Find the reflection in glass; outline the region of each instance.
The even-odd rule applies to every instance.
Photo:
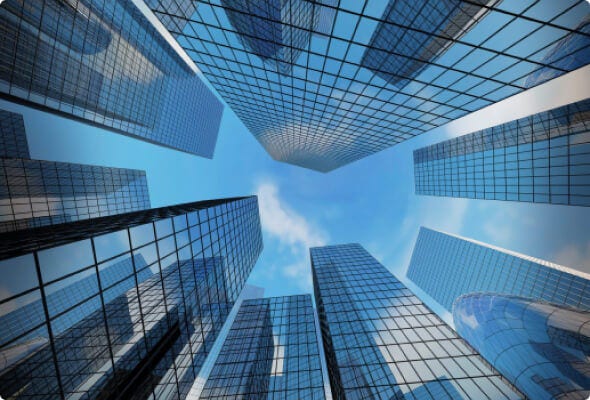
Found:
[[[348,244],[315,248],[310,249],[315,293],[332,388],[336,398],[389,399],[478,399],[482,398],[503,399],[516,399],[522,397],[518,392],[506,384],[499,373],[485,362],[481,356],[475,351],[385,268],[358,244]]]
[[[26,255],[0,260],[0,271],[21,277],[12,279],[14,293],[0,299],[0,395],[8,399],[45,398],[74,398],[101,399],[116,396],[127,399],[163,398],[168,396],[184,398],[190,389],[260,252],[262,245],[256,198],[222,200],[229,204],[218,209],[208,228],[217,245],[215,258],[204,258],[201,253],[192,254],[191,247],[177,248],[173,239],[178,235],[188,237],[187,225],[175,224],[167,240],[171,253],[163,258],[158,252],[158,244],[153,236],[153,224],[148,224],[152,235],[142,233],[140,243],[144,247],[129,249],[128,237],[137,238],[138,229],[132,235],[123,223],[155,221],[166,215],[180,215],[208,206],[198,203],[145,211],[101,220],[100,227],[93,221],[57,227],[53,235],[37,238],[36,242],[43,250],[36,252],[39,265],[35,265],[33,254],[26,253],[31,234],[16,236],[7,253],[25,251]],[[32,278],[39,267],[45,282],[40,291]],[[73,242],[50,248],[56,237]],[[227,224],[230,214],[236,225]],[[122,252],[120,256],[100,261]],[[99,261],[95,264],[94,250]]]
[[[473,293],[459,297],[453,306],[453,318],[458,332],[504,375],[531,399],[586,399],[590,394],[590,312],[526,298],[488,293]]]

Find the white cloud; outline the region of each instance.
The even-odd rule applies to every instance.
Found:
[[[277,271],[285,278],[290,280],[302,289],[308,291],[312,290],[312,281],[309,257],[309,248],[327,245],[327,236],[313,224],[297,212],[280,197],[277,185],[271,182],[265,182],[258,185],[256,191],[258,198],[262,229],[264,234],[272,240],[276,240],[281,245],[288,249],[290,254],[285,258],[289,260],[286,265],[279,268],[274,267],[274,263],[265,273],[269,274]]]
[[[584,246],[568,245],[558,251],[555,257],[555,261],[559,264],[588,273],[590,273],[590,241]]]
[[[294,252],[301,246],[308,247],[321,246],[326,243],[324,236],[310,225],[307,220],[293,210],[284,202],[279,199],[278,190],[276,185],[267,182],[259,185],[256,191],[258,197],[262,230],[279,239],[282,244],[289,245]]]

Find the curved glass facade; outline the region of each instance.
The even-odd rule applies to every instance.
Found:
[[[334,399],[400,399],[409,400],[512,399],[523,398],[483,358],[423,303],[390,272],[357,243],[310,248],[315,296],[331,386]]]
[[[458,332],[473,346],[501,373],[531,399],[587,399],[590,394],[590,312],[516,296],[506,296],[490,293],[473,293],[457,298],[453,308],[453,318]]]

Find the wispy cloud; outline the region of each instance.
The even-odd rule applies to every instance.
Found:
[[[293,282],[301,289],[311,292],[312,286],[311,273],[308,252],[309,247],[324,246],[327,242],[327,235],[320,230],[315,224],[301,215],[280,196],[279,189],[275,183],[267,181],[258,185],[256,192],[258,198],[262,228],[265,239],[278,242],[280,255],[279,260],[285,261],[284,265],[279,268],[273,265],[269,266],[268,273],[277,272],[283,277]]]
[[[570,244],[561,249],[555,256],[555,261],[564,266],[580,270],[587,273],[590,273],[590,240],[585,246],[583,245],[578,246]]]

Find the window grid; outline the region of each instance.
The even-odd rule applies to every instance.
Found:
[[[6,0],[0,10],[0,47],[4,56],[0,60],[0,94],[5,98],[128,135],[153,143],[210,158],[213,154],[223,109],[223,105],[164,39],[131,0],[41,0],[33,2]]]
[[[209,351],[261,250],[262,242],[256,197],[249,197],[188,204],[34,230],[40,235],[33,252],[27,240],[29,235],[13,234],[12,249],[0,253],[0,271],[5,278],[0,299],[0,352],[8,362],[0,376],[0,392],[5,396],[66,398],[82,395],[94,398],[118,392],[125,398],[161,397],[167,395],[186,397]],[[47,235],[50,229],[63,240],[53,242]],[[138,372],[147,365],[150,371],[147,377]]]
[[[242,303],[203,390],[200,399],[208,399],[263,398],[268,399],[325,399],[312,301],[310,295],[300,295],[246,300]]]
[[[499,248],[489,246],[485,244],[421,227],[408,270],[407,277],[450,312],[453,308],[453,304],[459,296],[473,292],[492,292],[500,294],[508,294],[538,299],[558,304],[586,310],[590,310],[590,277],[586,274],[530,257],[528,257]]]
[[[311,255],[315,297],[317,304],[332,389],[335,398],[358,399],[368,398],[445,399],[500,398],[513,399],[522,398],[484,359],[410,291],[358,244],[349,244],[310,249]]]
[[[275,159],[322,171],[328,171],[388,147],[588,63],[589,36],[588,25],[589,5],[583,1],[567,1],[556,4],[545,0],[530,0],[514,4],[492,1],[428,1],[420,8],[404,1],[381,2],[372,0],[345,4],[330,0],[311,2],[297,0],[260,2],[248,0],[198,1],[196,9],[183,7],[187,0],[151,1],[149,6],[160,19],[176,18],[182,22],[172,33],[220,94]]]
[[[590,99],[578,102],[445,141],[414,151],[414,170],[416,194],[498,200],[519,201],[584,206],[590,206]]]

